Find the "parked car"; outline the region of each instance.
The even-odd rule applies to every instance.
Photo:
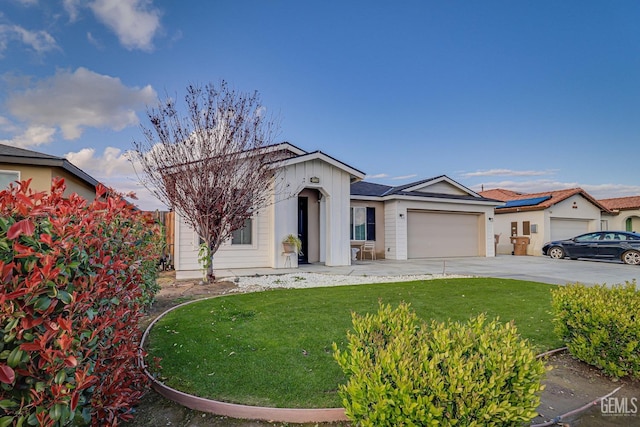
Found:
[[[561,240],[545,243],[542,249],[542,253],[556,259],[561,259],[567,257],[572,259],[583,258],[610,259],[618,259],[627,264],[640,265],[640,234],[634,232],[614,231],[600,231],[583,234],[566,240]]]

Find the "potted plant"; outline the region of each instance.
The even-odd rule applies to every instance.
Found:
[[[288,234],[282,241],[284,253],[292,253],[301,254],[302,242],[299,237],[293,234]]]

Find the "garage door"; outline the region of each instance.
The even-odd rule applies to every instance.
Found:
[[[558,218],[551,218],[550,224],[551,228],[550,232],[551,240],[558,240],[567,239],[588,232],[589,220],[560,219]]]
[[[409,211],[407,216],[408,252],[408,258],[419,258],[461,256],[479,256],[478,236],[478,214],[466,214],[442,212]]]

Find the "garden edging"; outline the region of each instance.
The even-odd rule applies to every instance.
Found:
[[[169,309],[160,314],[148,325],[141,339],[138,360],[139,366],[150,380],[154,390],[164,397],[179,404],[194,410],[241,419],[249,419],[278,422],[305,423],[327,422],[348,421],[344,408],[315,408],[311,409],[289,408],[277,408],[253,406],[229,403],[195,396],[172,388],[159,381],[147,368],[143,354],[144,345],[148,335],[155,323],[168,313],[176,309],[192,303],[216,297],[208,297],[182,303]]]

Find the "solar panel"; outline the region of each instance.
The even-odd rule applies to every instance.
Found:
[[[518,207],[533,206],[537,205],[551,198],[551,196],[544,196],[540,197],[508,201],[504,205],[496,207],[497,209]]]

